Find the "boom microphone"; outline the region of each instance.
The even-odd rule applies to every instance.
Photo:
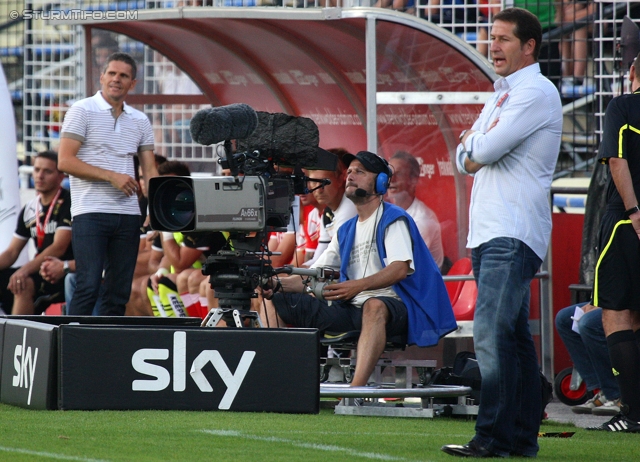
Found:
[[[311,169],[316,165],[320,148],[318,148],[319,134],[317,125],[309,118],[279,113],[270,113],[259,111],[257,115],[258,123],[257,129],[248,138],[238,141],[238,150],[252,151],[256,150],[260,151],[261,155],[279,165],[293,167],[298,166]],[[330,156],[337,159],[335,155],[324,151]]]
[[[190,124],[190,132],[194,141],[203,145],[209,145],[232,139],[243,139],[249,137],[255,130],[258,124],[258,117],[256,111],[247,104],[238,103],[225,106],[204,109],[197,112],[192,118]]]
[[[375,196],[380,194],[372,193],[367,193],[367,191],[361,188],[357,188],[355,191],[355,196],[358,197],[362,197]]]

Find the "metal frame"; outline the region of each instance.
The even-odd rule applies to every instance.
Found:
[[[449,413],[457,415],[473,416],[478,414],[478,406],[467,403],[467,397],[472,391],[471,387],[459,386],[433,386],[422,388],[385,388],[381,386],[365,387],[351,387],[333,384],[333,385],[320,385],[320,398],[337,397],[342,399],[341,403],[336,406],[334,412],[339,415],[430,418]],[[418,402],[404,401],[400,407],[396,401],[386,403],[379,401],[385,398],[419,398]],[[449,405],[437,404],[433,401],[438,398],[458,398],[457,404]]]

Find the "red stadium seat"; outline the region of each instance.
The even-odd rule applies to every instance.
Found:
[[[470,273],[472,267],[471,260],[465,257],[458,260],[453,264],[446,276],[455,276],[466,275]],[[449,281],[445,283],[451,304],[454,305],[458,299],[462,290],[465,281]]]
[[[64,303],[54,303],[56,304],[51,304],[44,312],[45,315],[58,316],[60,316],[64,314]]]
[[[458,298],[454,304],[452,304],[455,317],[457,321],[471,321],[473,320],[477,296],[478,291],[477,286],[474,280],[469,280],[464,282]]]

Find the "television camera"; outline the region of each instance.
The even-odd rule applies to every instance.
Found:
[[[313,180],[303,174],[302,169],[336,170],[337,156],[318,147],[319,135],[317,126],[311,119],[279,113],[257,112],[244,103],[232,105],[201,110],[192,118],[190,129],[193,140],[204,145],[222,143],[223,150],[217,162],[230,172],[231,176],[197,177],[156,177],[149,180],[149,210],[151,227],[155,230],[174,232],[220,231],[228,236],[227,247],[208,257],[203,267],[203,274],[207,275],[219,302],[219,312],[228,324],[240,326],[243,317],[255,318],[249,310],[257,286],[264,283],[277,272],[271,265],[267,243],[269,232],[285,231],[289,223],[295,194],[304,194],[330,183],[326,180]],[[306,186],[314,181],[318,183],[310,189]],[[204,326],[211,316],[207,316]]]

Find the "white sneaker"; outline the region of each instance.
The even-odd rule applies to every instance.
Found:
[[[592,414],[595,408],[599,408],[603,406],[608,402],[608,406],[612,406],[615,404],[614,401],[607,400],[606,396],[602,392],[598,392],[597,394],[583,404],[570,407],[573,413],[580,414]]]
[[[602,406],[596,407],[592,409],[592,414],[602,416],[613,416],[617,415],[620,411],[621,407],[620,399],[610,401],[606,401]]]
[[[579,98],[595,93],[596,89],[595,85],[590,78],[584,78],[582,85],[576,85],[575,79],[564,77],[560,85],[560,91],[562,98],[569,99],[575,99]]]
[[[560,90],[560,94],[561,94],[564,99],[568,96],[564,96],[568,94],[570,89],[572,89],[575,85],[576,84],[572,77],[562,77],[558,90]]]

